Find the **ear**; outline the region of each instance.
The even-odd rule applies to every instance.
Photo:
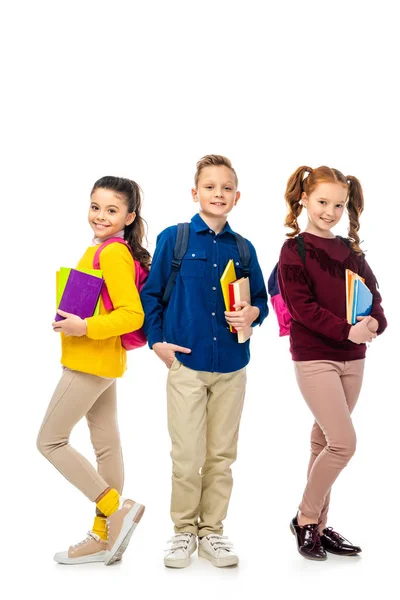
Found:
[[[307,194],[303,191],[300,199],[300,203],[303,207],[307,208],[308,200]]]
[[[136,213],[134,212],[130,213],[129,212],[126,218],[125,226],[128,226],[133,223],[136,218]]]
[[[192,197],[194,202],[198,202],[197,191],[198,190],[194,188],[193,187],[191,191],[192,193]]]
[[[236,206],[240,198],[241,194],[240,192],[236,192],[235,200],[234,202],[234,206]]]

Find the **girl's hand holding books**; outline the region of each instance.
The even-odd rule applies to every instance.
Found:
[[[377,321],[372,317],[368,316],[366,317],[362,317],[361,321],[355,325],[351,327],[348,338],[352,342],[358,344],[370,342],[377,337],[376,331],[377,330],[373,331],[369,328],[375,327],[374,321]]]
[[[374,317],[369,317],[370,320],[368,322],[368,327],[371,332],[376,333],[379,327],[379,323],[378,323],[377,319],[373,318]],[[361,316],[356,318],[358,319],[356,320],[360,321],[366,318],[368,318],[364,316]]]
[[[240,308],[240,310],[235,311],[231,312],[225,311],[225,317],[228,324],[232,326],[238,331],[244,330],[246,328],[251,326],[254,321],[258,318],[260,311],[258,307],[252,306],[246,301],[242,301],[234,304],[234,308]]]
[[[87,325],[86,321],[78,316],[64,311],[59,309],[57,313],[65,319],[58,321],[54,321],[52,324],[53,330],[58,333],[63,332],[67,336],[73,336],[80,337],[87,334]]]

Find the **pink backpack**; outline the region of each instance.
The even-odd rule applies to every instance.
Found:
[[[132,250],[127,242],[123,239],[114,237],[115,238],[110,238],[100,245],[95,254],[93,262],[93,269],[100,269],[100,254],[103,248],[112,243],[122,243],[128,248],[134,260],[135,268],[135,284],[139,293],[143,287],[148,277],[149,272],[140,263],[140,262],[134,259]],[[121,342],[123,347],[127,350],[143,347],[148,342],[144,332],[143,328],[121,335]],[[113,305],[106,286],[104,282],[101,293],[102,299],[106,310],[113,310]]]

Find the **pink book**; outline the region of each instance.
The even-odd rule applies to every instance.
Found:
[[[71,269],[59,306],[59,309],[78,316],[83,319],[93,316],[101,291],[104,282],[103,279],[74,269]],[[57,313],[55,317],[55,321],[63,320],[64,318]]]

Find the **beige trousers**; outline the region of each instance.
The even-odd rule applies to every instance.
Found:
[[[308,468],[307,483],[299,509],[305,515],[320,525],[320,530],[326,527],[331,487],[338,476],[354,454],[356,447],[356,436],[351,417],[352,412],[358,399],[361,388],[365,361],[364,359],[345,362],[327,361],[303,361],[295,362],[296,377],[302,394],[315,418],[311,434],[311,455]]]
[[[171,517],[175,525],[175,532],[191,532],[202,537],[212,533],[221,534],[223,530],[222,521],[226,518],[233,482],[230,467],[236,458],[239,426],[243,405],[246,383],[246,373],[245,369],[230,373],[216,373],[197,371],[187,368],[176,359],[169,370],[167,384],[168,426],[172,444],[171,456],[173,465],[172,484]]]
[[[116,379],[104,378],[65,368],[51,400],[38,435],[37,444],[39,450],[68,480],[85,494],[91,501],[95,501],[107,487],[115,488],[120,494],[123,488],[124,472],[120,440],[116,412]],[[69,444],[69,437],[73,428],[86,415],[97,463],[98,470]]]

